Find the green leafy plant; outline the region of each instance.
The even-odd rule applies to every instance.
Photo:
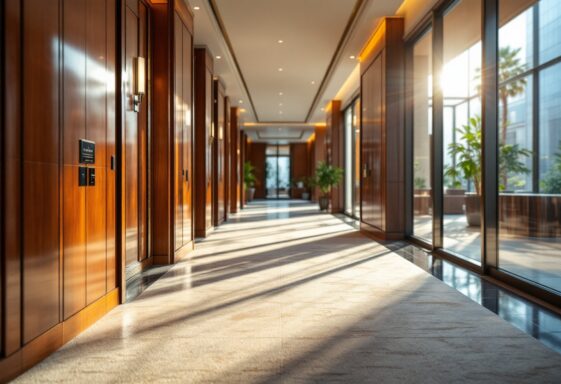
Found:
[[[247,188],[253,188],[255,185],[256,180],[255,171],[255,167],[248,161],[247,160],[244,164],[244,187]]]
[[[456,158],[456,167],[448,167],[444,174],[455,180],[461,177],[467,180],[472,180],[476,194],[480,195],[481,189],[481,119],[478,115],[469,119],[469,123],[460,128],[455,128],[459,138],[457,142],[449,144],[448,151],[451,156]]]
[[[417,189],[425,189],[426,187],[426,179],[420,176],[415,176],[414,179],[414,188]],[[418,161],[414,161],[414,174],[417,174],[419,171],[420,165]]]
[[[469,119],[469,123],[461,128],[456,129],[459,139],[458,141],[449,145],[448,151],[451,156],[456,158],[456,167],[447,167],[444,174],[454,180],[462,178],[473,182],[476,194],[481,195],[481,167],[482,163],[481,150],[481,118],[477,115]],[[501,144],[499,146],[499,176],[500,180],[506,180],[509,174],[520,174],[529,173],[530,171],[520,159],[522,157],[527,157],[531,155],[531,151],[521,148],[517,145]],[[499,187],[501,191],[506,189],[506,184],[500,182]]]
[[[338,185],[342,181],[343,173],[343,169],[339,167],[335,167],[328,164],[324,162],[319,162],[314,176],[311,180],[313,185],[319,187],[322,197],[326,197],[330,194],[332,187]]]
[[[540,186],[541,192],[545,193],[554,194],[561,194],[561,142],[559,146],[559,152],[555,153],[555,158],[553,166],[549,169],[543,180],[541,181]]]

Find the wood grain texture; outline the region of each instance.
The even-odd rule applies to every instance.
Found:
[[[231,142],[230,138],[231,134],[230,117],[230,102],[227,96],[224,99],[224,199],[225,209],[224,216],[226,221],[228,219],[228,215],[230,211],[230,187],[231,159]]]
[[[315,135],[314,144],[314,155],[312,168],[313,170],[313,174],[315,174],[315,170],[319,162],[323,162],[327,161],[326,146],[325,142],[326,134],[326,127],[320,126],[316,126],[314,134]],[[317,202],[319,198],[320,192],[318,187],[312,189],[312,200]]]
[[[330,102],[331,107],[328,112],[326,128],[326,151],[329,164],[336,167],[344,168],[343,157],[344,137],[342,119],[341,104],[341,100],[334,100]],[[340,213],[344,211],[343,196],[344,192],[343,183],[341,183],[333,188],[332,187],[330,209],[331,213]]]
[[[195,167],[194,171],[195,199],[194,207],[195,209],[195,237],[206,237],[213,224],[212,219],[212,174],[213,140],[211,136],[212,124],[212,60],[209,55],[208,51],[204,48],[195,48],[194,107],[195,114],[194,127],[195,136],[194,140],[195,146]]]
[[[3,142],[4,176],[3,187],[4,200],[3,223],[3,253],[4,261],[2,325],[4,334],[2,342],[2,350],[7,356],[13,353],[21,346],[21,277],[22,203],[21,178],[22,154],[21,149],[22,135],[21,114],[23,106],[20,102],[22,93],[21,82],[22,69],[21,62],[21,13],[20,0],[5,0],[4,5],[4,39],[3,43],[5,51],[4,75],[5,87],[4,91]],[[9,373],[11,369],[0,370]],[[2,366],[10,367],[9,363]]]
[[[391,17],[383,20],[375,33],[370,49],[364,56],[361,65],[361,159],[361,229],[378,238],[387,239],[398,239],[404,237],[405,221],[403,213],[405,207],[404,142],[404,100],[405,96],[404,81],[404,51],[402,38],[403,30],[403,19]]]
[[[262,199],[266,198],[266,180],[265,176],[266,156],[266,151],[267,143],[256,143],[252,142],[247,145],[247,159],[254,167],[254,173],[256,178],[255,187],[255,193],[254,198],[258,199]]]
[[[290,160],[291,172],[290,172],[292,180],[296,181],[303,181],[311,176],[310,169],[309,143],[294,143],[290,145]],[[302,198],[302,192],[306,189],[296,188],[294,185],[291,189],[291,197],[298,199]]]
[[[240,192],[240,176],[239,172],[240,168],[239,163],[239,125],[238,115],[239,111],[237,107],[231,107],[230,112],[230,208],[230,213],[237,213],[239,208]]]
[[[224,87],[218,79],[215,79],[213,83],[213,101],[214,105],[213,112],[213,120],[215,135],[213,142],[213,164],[212,168],[213,200],[213,225],[218,226],[225,220],[225,204],[224,199],[225,177],[225,139],[224,134],[225,130],[224,107],[225,94],[224,93]]]
[[[23,304],[23,343],[28,342],[58,323],[60,306],[59,295],[59,255],[60,250],[59,213],[59,200],[60,118],[59,114],[60,102],[58,90],[60,77],[59,45],[52,42],[60,42],[58,1],[54,0],[46,2],[38,0],[26,0],[23,9],[23,129],[23,218]]]

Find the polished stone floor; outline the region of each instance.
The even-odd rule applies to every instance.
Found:
[[[128,304],[118,307],[58,352],[19,378],[17,382],[82,382],[111,383],[117,382],[224,383],[453,383],[457,382],[530,383],[558,383],[561,376],[561,355],[408,260],[400,244],[385,246],[369,240],[339,218],[320,212],[311,204],[287,201],[255,202],[199,244],[191,259],[175,266]]]
[[[561,238],[536,238],[507,236],[499,232],[499,267],[503,270],[544,286],[561,292]],[[443,236],[444,248],[456,254],[479,263],[481,256],[481,228],[468,226],[465,214],[459,215],[444,215],[443,225],[444,231]],[[431,240],[432,234],[432,220],[430,216],[423,215],[415,217],[414,229],[415,235],[423,239]]]

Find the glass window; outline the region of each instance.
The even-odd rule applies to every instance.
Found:
[[[432,243],[432,207],[431,172],[431,145],[432,127],[430,118],[432,99],[432,32],[428,32],[416,43],[413,49],[413,75],[412,79],[413,101],[413,217],[413,235]]]
[[[443,197],[443,247],[450,251],[475,262],[481,262],[481,216],[480,212],[481,188],[481,104],[480,100],[481,66],[481,2],[465,0],[456,2],[445,14],[443,20],[443,55],[444,59],[440,83],[443,95],[443,141],[444,145],[443,162],[444,167],[443,174],[444,186]]]
[[[561,9],[557,0],[548,0],[525,2],[523,7],[509,0],[500,0],[499,61],[499,157],[499,250],[498,261],[500,269],[561,292],[561,164],[561,64],[557,61],[561,56]]]

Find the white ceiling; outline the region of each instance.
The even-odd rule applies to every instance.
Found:
[[[256,135],[258,131],[273,128],[271,132],[282,133],[291,143],[303,128],[308,137],[313,128],[290,125],[285,122],[316,123],[325,123],[324,107],[337,96],[345,103],[359,89],[359,77],[357,73],[358,59],[349,56],[357,56],[383,16],[393,16],[404,0],[186,0],[192,8],[196,6],[200,9],[195,11],[195,44],[207,46],[214,56],[221,55],[221,60],[215,60],[215,74],[223,80],[233,105],[238,105],[246,110],[242,115],[242,121],[268,123],[245,128],[252,140],[260,141],[269,134]],[[359,7],[355,17],[351,20],[354,7]]]

